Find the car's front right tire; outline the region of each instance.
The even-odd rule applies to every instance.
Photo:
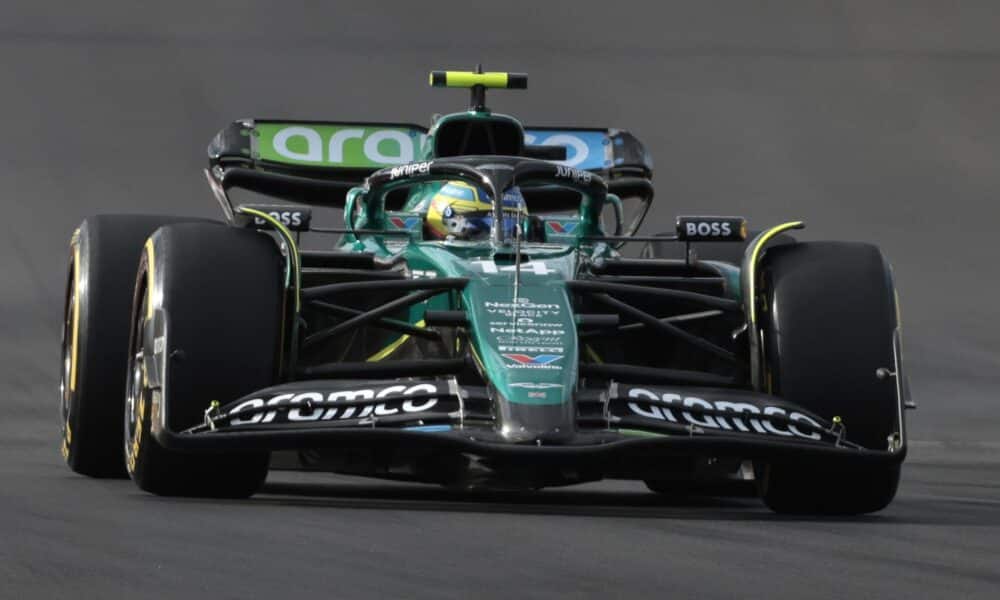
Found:
[[[171,223],[206,220],[181,217],[145,215],[100,215],[86,218],[74,233],[70,242],[70,260],[65,299],[60,386],[61,452],[69,467],[75,472],[94,477],[125,477],[125,471],[121,447],[122,423],[120,416],[124,405],[130,307],[135,273],[144,242],[156,229]]]
[[[134,296],[125,415],[125,454],[128,473],[139,488],[162,496],[247,497],[262,485],[268,471],[269,453],[260,451],[235,453],[185,452],[164,448],[153,434],[154,425],[175,433],[203,423],[205,411],[214,400],[222,405],[275,383],[281,348],[284,262],[273,240],[266,234],[217,225],[187,224],[162,228],[151,237],[141,260]],[[154,341],[146,339],[155,328],[147,326],[154,317],[162,323]]]

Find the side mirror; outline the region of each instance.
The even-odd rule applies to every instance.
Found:
[[[623,204],[621,199],[615,194],[609,193],[606,197],[605,207],[610,207],[613,218],[613,233],[608,234],[606,231],[604,235],[620,236],[623,234],[624,218]],[[624,242],[615,243],[613,247],[620,248]],[[602,214],[602,230],[604,227],[604,217]]]
[[[614,194],[622,200],[623,228],[622,235],[631,236],[636,234],[644,219],[651,205],[654,194],[653,186],[648,179],[637,177],[624,177],[608,181],[609,195]]]
[[[345,238],[350,241],[354,242],[358,241],[354,233],[356,226],[356,221],[359,216],[358,212],[359,205],[363,206],[365,193],[362,188],[353,188],[348,193],[345,200],[344,215],[345,228],[348,232]]]
[[[622,234],[624,222],[623,209],[623,204],[621,199],[617,195],[609,193],[606,198],[606,202],[612,206],[615,221],[614,224],[614,236],[621,236]]]

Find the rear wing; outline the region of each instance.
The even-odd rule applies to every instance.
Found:
[[[208,147],[209,167],[207,174],[214,193],[228,215],[232,212],[227,190],[236,187],[296,202],[343,208],[349,188],[363,184],[365,178],[379,169],[434,157],[426,141],[428,129],[415,124],[300,121],[267,119],[253,120],[247,119],[233,122],[217,134]],[[554,162],[599,174],[613,185],[614,179],[651,179],[652,160],[641,143],[627,131],[614,129],[529,127],[525,129],[525,154],[531,156],[559,156]]]
[[[652,158],[638,139],[626,130],[614,129],[586,128],[529,127],[525,128],[525,142],[529,155],[532,147],[565,147],[566,154],[565,159],[554,161],[559,164],[593,172],[608,180],[626,176],[634,176],[651,179],[653,168]]]

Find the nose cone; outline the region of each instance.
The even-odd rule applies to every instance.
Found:
[[[575,408],[571,401],[557,404],[539,405],[520,404],[500,399],[498,403],[499,409],[498,420],[500,424],[500,433],[511,443],[526,443],[546,445],[554,445],[568,442],[575,435]]]
[[[576,324],[563,282],[559,281],[552,285],[522,285],[515,298],[512,287],[488,286],[469,290],[474,309],[470,310],[475,346],[489,381],[506,404],[530,407],[571,404],[578,371]],[[512,414],[551,414],[553,410],[530,411],[526,409]]]
[[[572,258],[566,255],[537,260],[533,258],[521,267],[521,282],[515,292],[512,266],[492,262],[470,281],[464,292],[470,323],[470,332],[476,357],[485,377],[493,388],[498,431],[512,442],[537,443],[560,443],[574,436],[575,430],[575,407],[573,398],[578,374],[577,336],[575,319],[565,285],[566,275],[573,272]]]

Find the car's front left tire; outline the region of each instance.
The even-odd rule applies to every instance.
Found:
[[[806,514],[859,514],[880,511],[892,501],[898,488],[904,444],[899,379],[903,377],[898,347],[898,320],[895,292],[890,266],[876,246],[845,242],[807,242],[770,248],[762,261],[765,302],[762,306],[764,354],[766,361],[764,381],[771,392],[818,415],[844,424],[846,440],[866,449],[886,452],[884,458],[851,457],[848,451],[836,460],[814,460],[791,456],[758,462],[756,470],[762,500],[776,512]]]

